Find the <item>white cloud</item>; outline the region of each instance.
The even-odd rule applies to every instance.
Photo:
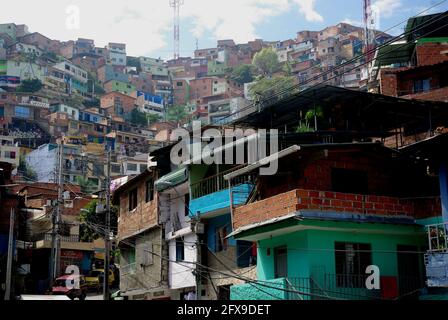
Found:
[[[324,20],[323,16],[317,12],[315,8],[315,4],[316,0],[293,0],[299,7],[300,12],[304,15],[306,20],[310,22],[323,22]]]
[[[29,26],[31,31],[38,31],[53,39],[64,40],[70,40],[79,37],[94,39],[99,46],[103,46],[109,42],[123,42],[127,44],[129,55],[147,55],[155,51],[166,51],[166,57],[171,55],[172,39],[171,35],[173,11],[169,4],[168,0],[128,0],[124,1],[114,0],[103,1],[81,0],[43,0],[39,1],[23,0],[16,0],[8,3],[8,10],[0,10],[0,21],[5,22],[25,23]],[[320,22],[324,19],[315,9],[315,0],[186,0],[181,9],[181,16],[183,27],[187,24],[192,25],[190,33],[199,38],[211,36],[215,39],[231,38],[238,42],[245,42],[259,37],[256,31],[259,25],[267,22],[272,18],[279,16],[297,8],[308,22]],[[66,9],[69,5],[77,5],[80,9],[80,28],[76,30],[69,30],[64,22],[67,18]]]
[[[402,3],[401,0],[377,0],[373,5],[378,11],[380,16],[382,17],[386,17],[387,18],[392,16],[396,11],[402,7]]]
[[[364,22],[356,20],[353,20],[349,18],[345,18],[342,22],[342,23],[346,23],[351,25],[360,27],[364,26]]]

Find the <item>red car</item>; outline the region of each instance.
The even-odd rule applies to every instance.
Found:
[[[72,300],[77,298],[80,300],[85,300],[87,295],[87,287],[85,277],[81,275],[66,275],[56,279],[52,289],[52,295],[64,295],[68,297]],[[79,279],[79,286],[76,288],[75,284]]]

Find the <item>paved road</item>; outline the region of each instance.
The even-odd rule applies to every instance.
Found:
[[[23,295],[21,300],[31,300],[35,301],[42,300],[71,300],[67,297],[65,296],[61,296],[41,295]],[[99,295],[95,293],[91,294],[88,294],[86,300],[103,300],[103,296],[101,294]]]

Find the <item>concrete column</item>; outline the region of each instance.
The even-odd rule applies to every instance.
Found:
[[[442,210],[443,221],[444,223],[448,223],[448,163],[444,162],[440,167],[439,173],[440,191]]]

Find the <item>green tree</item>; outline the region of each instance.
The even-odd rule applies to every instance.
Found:
[[[137,109],[135,109],[131,112],[130,121],[131,123],[135,125],[142,126],[147,126],[148,122],[147,118],[145,113],[141,112]]]
[[[81,177],[77,177],[76,182],[81,188],[81,192],[87,194],[97,191],[97,186],[91,181],[87,178]]]
[[[186,106],[171,106],[173,107],[169,107],[168,112],[167,119],[170,121],[174,121],[179,122],[185,118],[186,118],[188,114]]]
[[[18,170],[19,172],[23,177],[26,181],[37,181],[38,177],[36,172],[31,168],[28,165],[23,157],[20,157]]]
[[[82,210],[80,215],[81,219],[82,225],[80,232],[81,241],[90,242],[100,238],[104,238],[104,233],[106,221],[106,214],[105,210],[98,212],[96,210],[98,202],[97,200],[93,200]],[[112,205],[111,210],[111,231],[117,230],[118,209]]]
[[[252,63],[262,77],[270,77],[276,72],[280,70],[281,68],[276,52],[271,48],[265,48],[259,52],[255,55]]]
[[[249,64],[250,65],[246,64],[239,66],[232,71],[229,77],[232,80],[238,83],[239,84],[243,85],[243,84],[252,82],[254,79],[254,72],[255,74],[254,66]]]
[[[314,132],[314,121],[317,119],[321,119],[324,117],[323,108],[320,106],[316,106],[316,108],[310,109],[305,115],[304,119],[300,119],[300,124],[296,131],[298,133]]]
[[[42,89],[42,82],[38,79],[27,79],[29,80],[24,80],[22,81],[20,86],[17,89],[18,92],[34,93]]]
[[[292,77],[277,77],[275,78],[263,78],[250,87],[250,93],[256,101],[267,99],[273,96],[277,96],[280,98],[287,96],[295,91],[291,89],[295,83],[295,79]]]
[[[147,114],[146,116],[148,124],[150,125],[158,122],[162,119],[162,117],[156,114]]]

